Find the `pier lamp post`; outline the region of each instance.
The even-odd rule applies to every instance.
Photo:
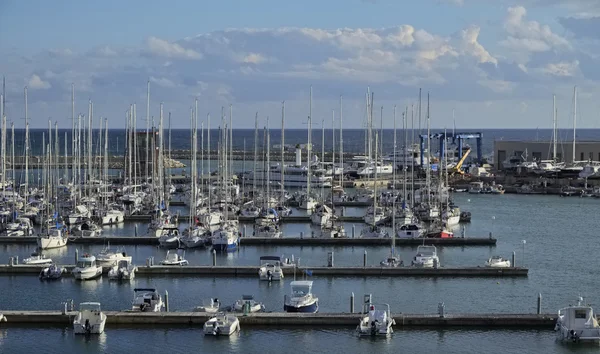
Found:
[[[522,240],[523,254],[523,266],[525,266],[525,250],[526,240]]]

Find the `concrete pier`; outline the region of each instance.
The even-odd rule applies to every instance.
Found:
[[[505,277],[528,277],[528,269],[516,267],[512,268],[464,267],[460,268],[454,267],[427,268],[407,267],[399,267],[395,268],[374,266],[360,267],[345,267],[305,266],[297,268],[289,267],[282,268],[286,277],[293,277],[294,271],[299,279],[307,270],[311,272],[313,277],[433,277],[490,277],[494,278]],[[178,276],[201,277],[243,277],[258,278],[259,266],[138,266],[135,276]],[[34,265],[0,265],[0,275],[37,275],[43,267]],[[67,276],[75,265],[63,265],[67,270]],[[108,273],[108,268],[104,268],[104,273]]]
[[[396,323],[394,328],[427,327],[443,328],[464,327],[495,328],[499,329],[508,328],[527,328],[552,329],[556,322],[556,314],[448,314],[441,318],[438,314],[393,314]],[[352,328],[358,325],[362,314],[340,313],[319,313],[315,314],[293,313],[252,313],[245,315],[237,314],[242,330],[246,327],[259,326],[298,327],[305,326],[348,327]],[[202,326],[213,314],[198,312],[168,312],[151,313],[104,311],[107,316],[107,327],[114,325],[181,325]],[[38,325],[58,325],[71,326],[73,319],[77,313],[73,311],[64,313],[56,311],[0,311],[8,320],[1,326]]]
[[[309,235],[305,237],[259,238],[255,237],[243,237],[239,239],[240,245],[245,246],[270,245],[291,246],[382,246],[389,247],[391,242],[390,238],[313,238]],[[464,238],[457,237],[453,238],[417,238],[413,239],[401,238],[396,238],[396,247],[405,246],[432,245],[448,247],[451,246],[495,246],[498,240],[494,238]],[[118,237],[78,237],[69,239],[69,244],[106,244],[109,242],[114,245],[159,245],[158,237],[150,237],[120,236]],[[36,243],[37,237],[29,236],[21,237],[0,237],[0,244],[31,244]]]

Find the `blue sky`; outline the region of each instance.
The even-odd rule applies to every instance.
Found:
[[[70,83],[76,84],[77,112],[87,112],[87,99],[94,100],[96,116],[108,117],[110,126],[121,127],[123,113],[132,102],[138,104],[138,116],[145,116],[145,81],[151,81],[151,115],[156,116],[160,100],[173,115],[177,126],[185,128],[193,98],[199,99],[199,116],[218,115],[221,106],[234,105],[236,126],[252,128],[255,111],[262,119],[279,115],[281,102],[285,99],[290,127],[301,128],[300,118],[308,114],[308,89],[314,86],[314,119],[319,120],[337,109],[340,94],[344,96],[345,121],[350,128],[364,125],[364,95],[368,86],[375,92],[376,106],[384,106],[384,125],[391,126],[392,106],[405,107],[415,103],[419,87],[432,94],[432,126],[452,126],[448,119],[455,110],[458,125],[471,128],[530,128],[551,126],[552,94],[556,94],[561,121],[568,126],[574,84],[579,86],[580,127],[600,127],[596,95],[600,93],[600,2],[596,0],[449,0],[397,1],[390,0],[218,1],[65,1],[0,1],[0,65],[7,80],[7,118],[15,119],[23,116],[23,87],[29,88],[29,109],[33,125],[43,127],[49,118],[66,124],[70,115]]]

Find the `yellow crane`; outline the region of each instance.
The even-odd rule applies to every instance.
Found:
[[[471,151],[471,148],[468,148],[457,164],[453,168],[451,172],[454,173],[464,174],[464,172],[461,168]]]

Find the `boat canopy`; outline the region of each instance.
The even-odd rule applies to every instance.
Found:
[[[260,259],[260,261],[281,261],[281,257],[277,256],[261,256]]]
[[[84,303],[80,303],[79,307],[80,311],[100,311],[101,309],[101,304],[98,302],[82,302]]]

